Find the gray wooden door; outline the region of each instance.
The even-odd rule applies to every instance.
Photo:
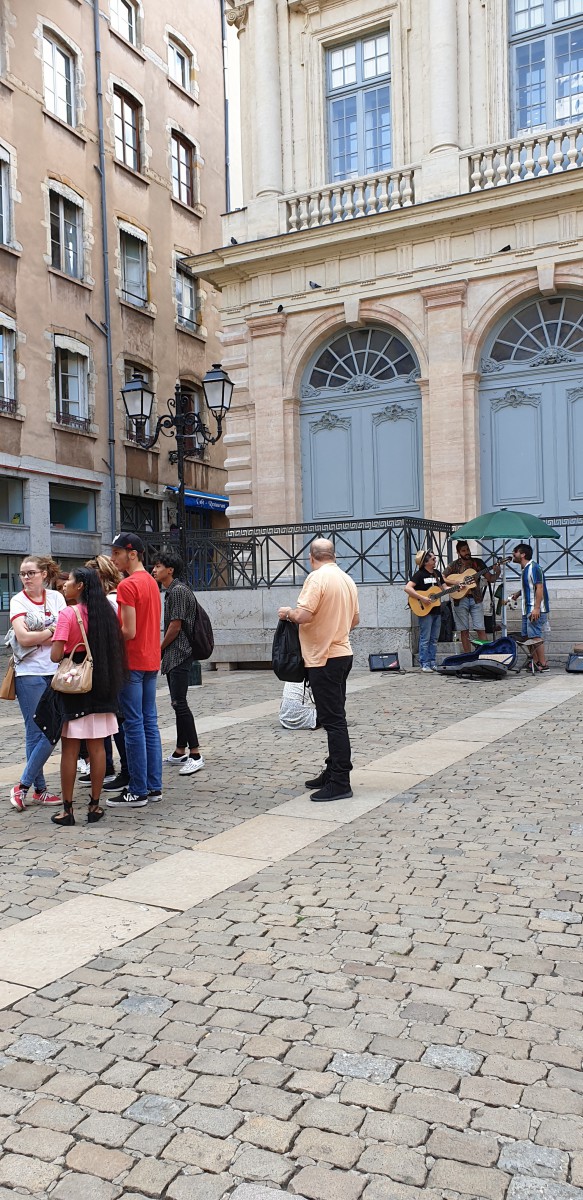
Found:
[[[397,515],[421,516],[423,509],[421,404],[415,360],[403,340],[387,330],[365,329],[340,334],[317,356],[302,389],[301,425],[303,508],[305,521],[358,520]]]

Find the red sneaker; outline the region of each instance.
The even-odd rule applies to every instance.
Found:
[[[46,790],[39,792],[33,791],[32,802],[47,806],[61,806],[62,802],[61,798],[51,794]]]
[[[10,797],[10,802],[13,807],[20,811],[25,811],[25,799],[28,791],[22,789],[20,783],[11,788]]]

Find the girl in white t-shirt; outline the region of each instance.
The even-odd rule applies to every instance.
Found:
[[[58,614],[66,605],[65,599],[53,586],[59,574],[59,567],[51,558],[42,556],[29,556],[21,562],[20,577],[23,585],[22,590],[12,597],[10,604],[10,621],[17,645],[15,656],[15,679],[16,695],[25,723],[27,761],[19,783],[11,789],[10,800],[12,806],[21,811],[32,802],[47,805],[61,805],[61,800],[47,791],[43,767],[54,748],[35,723],[34,714],[39,701],[57,668],[57,664],[51,661],[51,644]]]

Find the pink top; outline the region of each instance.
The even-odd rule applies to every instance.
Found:
[[[58,615],[53,641],[64,641],[64,654],[69,655],[80,642],[79,649],[84,649],[84,645],[81,632],[75,611],[79,611],[86,633],[88,626],[88,617],[86,605],[80,604],[63,608]]]

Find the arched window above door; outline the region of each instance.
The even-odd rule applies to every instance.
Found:
[[[390,330],[378,328],[365,328],[347,331],[335,336],[318,354],[307,374],[301,393],[303,399],[312,399],[329,390],[345,393],[380,390],[395,380],[401,384],[413,382],[419,377],[419,368],[411,349],[401,337]]]
[[[583,362],[583,297],[569,296],[551,296],[532,300],[518,308],[504,323],[494,336],[489,350],[481,361],[481,370],[484,375],[520,364],[532,367]]]

